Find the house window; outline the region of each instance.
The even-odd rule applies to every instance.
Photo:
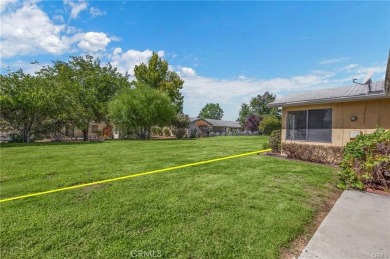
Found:
[[[92,125],[92,130],[91,128],[92,133],[98,133],[98,125]]]
[[[287,122],[286,139],[291,140],[307,141],[318,142],[331,142],[332,128],[332,109],[317,109],[313,110],[307,110],[288,112],[287,118]]]

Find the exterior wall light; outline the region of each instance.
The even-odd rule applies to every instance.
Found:
[[[356,121],[357,120],[357,116],[351,116],[350,119],[352,121]]]

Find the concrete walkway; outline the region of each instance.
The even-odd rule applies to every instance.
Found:
[[[379,258],[390,259],[390,197],[375,194],[356,191],[345,191],[341,196],[320,226],[308,244],[302,252],[299,259],[326,259],[349,258]]]

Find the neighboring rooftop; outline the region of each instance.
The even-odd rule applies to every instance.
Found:
[[[372,82],[372,89],[371,93],[368,93],[368,86],[364,85],[355,84],[350,86],[344,87],[339,87],[327,89],[320,89],[301,93],[288,95],[288,96],[279,98],[267,106],[272,107],[281,107],[302,105],[309,104],[329,103],[340,102],[353,101],[375,99],[390,98],[389,96],[387,96],[384,90],[384,81],[380,81],[378,82]]]
[[[198,120],[204,120],[211,124],[212,126],[219,127],[224,127],[237,128],[241,128],[241,126],[238,122],[234,121],[217,120],[213,119],[203,119],[194,117],[190,117],[190,121],[192,122]]]

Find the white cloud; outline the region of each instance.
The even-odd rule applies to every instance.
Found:
[[[384,73],[386,70],[386,63],[382,63],[384,64],[375,64],[372,66],[364,67],[362,66],[358,68],[357,72],[360,73],[368,73],[369,71],[373,71],[375,73]]]
[[[105,47],[109,44],[111,40],[110,39],[105,33],[99,32],[88,32],[83,35],[83,38],[77,45],[79,48],[87,52],[93,53],[98,51],[105,50]]]
[[[290,78],[293,80],[298,84],[301,85],[314,85],[328,82],[328,78],[333,77],[335,74],[333,72],[327,71],[317,70],[315,70],[310,74],[302,76],[297,76]]]
[[[18,2],[18,0],[0,0],[0,13],[1,13],[6,10],[9,6]]]
[[[80,29],[63,23],[63,17],[58,15],[53,17],[53,22],[49,17],[34,1],[27,1],[22,4],[11,6],[14,8],[8,8],[6,12],[1,13],[1,23],[0,41],[1,45],[0,54],[2,58],[9,58],[19,56],[45,54],[60,55],[66,53],[78,52],[80,51],[91,52],[104,51],[106,47],[112,40],[104,33],[100,32],[84,32]]]
[[[110,38],[112,42],[117,42],[121,41],[121,38],[116,36],[111,36]]]
[[[339,71],[343,71],[350,72],[354,70],[355,68],[359,66],[359,64],[351,64],[347,65],[339,69]]]
[[[60,23],[64,23],[64,19],[62,15],[55,15],[53,18],[53,20]]]
[[[337,70],[339,71],[350,74],[348,76],[338,80],[338,81],[343,82],[343,81],[348,82],[348,81],[352,82],[352,78],[353,80],[355,78],[359,80],[364,78],[366,74],[370,71],[374,71],[373,77],[372,77],[374,81],[377,80],[382,80],[383,76],[380,76],[385,73],[387,64],[385,63],[387,62],[377,62],[370,66],[365,66],[358,64],[350,64],[339,69]]]
[[[348,57],[340,57],[336,58],[326,59],[319,62],[319,64],[323,65],[332,64],[344,62],[348,60],[349,59],[351,58]]]
[[[65,29],[65,25],[57,25],[51,22],[48,16],[34,3],[26,3],[21,7],[13,12],[3,13],[1,15],[2,26],[1,35],[1,55],[4,57],[11,57],[17,55],[21,55],[34,54],[44,52],[54,54],[59,54],[69,48],[69,42],[66,37],[63,40],[60,34]]]
[[[180,76],[185,77],[193,77],[197,76],[197,75],[194,69],[188,67],[184,67],[180,66],[178,67],[179,71],[178,72]]]
[[[83,1],[78,1],[64,0],[64,4],[69,6],[71,8],[71,12],[70,19],[76,19],[78,16],[80,12],[87,9],[88,5],[89,4]]]
[[[102,16],[106,14],[106,12],[105,11],[101,11],[101,10],[95,7],[90,7],[89,11],[92,16],[94,17],[98,16]]]
[[[365,77],[367,73],[372,71],[374,74],[372,75],[373,81],[378,80],[383,80],[383,77],[380,77],[380,75],[385,74],[386,70],[386,63],[384,62],[383,64],[379,63],[375,64],[372,66],[366,66],[368,67],[361,66],[357,67],[354,74],[353,73],[352,78],[355,78],[359,80],[364,78]]]
[[[248,103],[251,98],[268,91],[279,96],[284,96],[296,92],[301,92],[324,88],[338,87],[343,86],[352,85],[352,79],[357,77],[360,82],[369,71],[374,71],[373,81],[379,80],[383,80],[386,69],[386,62],[379,62],[369,66],[364,66],[356,64],[351,64],[331,71],[325,70],[314,70],[309,73],[285,78],[256,79],[240,76],[230,79],[220,79],[204,77],[200,76],[183,78],[185,82],[182,92],[185,97],[184,108],[184,112],[191,115],[197,115],[202,107],[207,103],[211,102],[220,104],[225,113],[224,119],[231,120],[235,120],[238,116],[240,104],[244,102]]]
[[[133,71],[135,66],[141,63],[147,63],[153,53],[154,52],[148,49],[143,51],[133,50],[131,49],[125,52],[120,48],[115,48],[111,56],[110,57],[110,62],[113,66],[117,67],[119,71],[123,73],[127,72],[131,75],[133,75],[135,71]],[[160,56],[158,57],[163,57],[165,53],[161,50],[156,53]]]
[[[241,103],[248,102],[251,98],[268,91],[274,94],[283,95],[289,92],[311,90],[316,88],[320,88],[333,86],[331,78],[335,75],[333,72],[316,70],[306,75],[296,76],[288,78],[252,79],[240,76],[232,79],[221,79],[202,77],[200,76],[183,78],[185,82],[182,92],[185,97],[184,112],[194,116],[197,115],[201,108],[207,103],[211,102],[220,104],[225,113],[224,119],[233,120],[237,118]]]

